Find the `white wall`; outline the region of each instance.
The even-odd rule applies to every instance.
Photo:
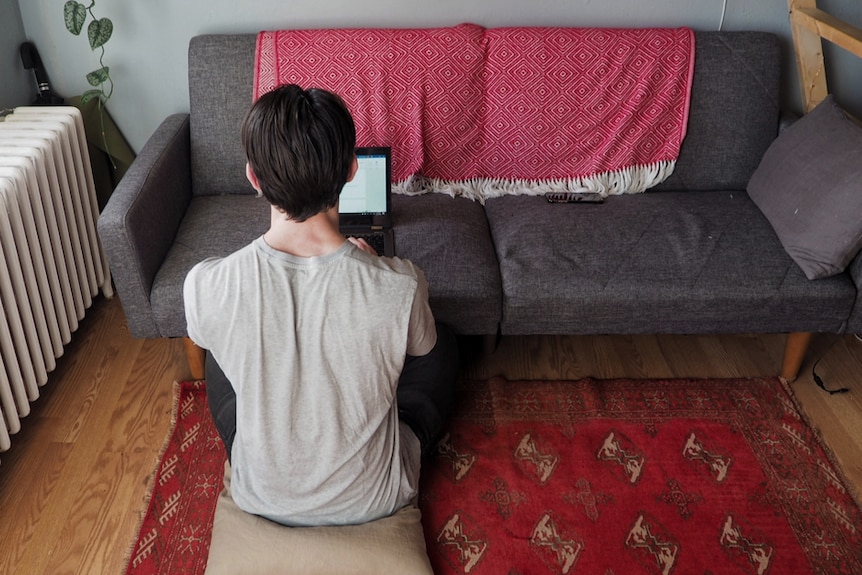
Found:
[[[97,0],[97,15],[111,18],[115,26],[114,36],[106,47],[105,63],[110,66],[116,86],[109,110],[134,149],[138,151],[166,114],[188,110],[187,55],[188,40],[195,34],[253,32],[263,29],[340,27],[430,27],[470,22],[489,27],[509,25],[630,26],[689,26],[697,30],[716,30],[720,24],[724,0],[365,0],[316,0],[290,3],[283,0],[143,0],[139,1]],[[62,0],[18,0],[27,37],[36,43],[57,93],[66,96],[78,94],[89,88],[84,74],[99,67],[97,59],[90,51],[85,38],[72,36],[64,29]],[[787,95],[785,106],[798,113],[800,107],[794,62],[792,55],[786,0],[726,0],[724,30],[754,29],[775,32],[784,39]],[[841,102],[862,116],[862,62],[845,53],[832,56],[827,52],[834,91]],[[862,26],[862,3],[857,0],[819,0],[819,6]]]
[[[0,0],[0,110],[31,103],[36,95],[36,84],[32,72],[24,69],[21,62],[19,49],[21,44],[25,39],[24,28],[18,5],[18,0]]]

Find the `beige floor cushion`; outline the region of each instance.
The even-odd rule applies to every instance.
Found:
[[[302,528],[286,527],[245,512],[238,508],[230,496],[230,467],[225,465],[225,488],[220,495],[217,503],[206,575],[286,575],[295,574],[312,575],[335,574],[340,575],[363,574],[374,575],[397,574],[433,575],[426,550],[419,508],[411,505],[388,517],[362,525]]]

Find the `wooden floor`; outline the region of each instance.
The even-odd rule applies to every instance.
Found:
[[[149,481],[170,426],[173,381],[188,377],[181,341],[130,339],[118,300],[96,300],[45,387],[9,451],[0,455],[0,573],[6,575],[123,574],[127,552],[145,508]],[[581,337],[504,337],[495,353],[482,356],[480,341],[463,340],[465,377],[482,378],[499,375],[512,379],[574,379],[586,376],[603,378],[736,377],[776,374],[784,342],[781,336],[627,336]],[[791,387],[814,426],[820,430],[856,493],[862,493],[862,344],[852,336],[816,336],[800,377]],[[816,370],[828,387],[849,387],[852,392],[832,396],[815,387],[811,375],[812,363],[822,356]]]

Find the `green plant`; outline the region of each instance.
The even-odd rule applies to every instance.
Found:
[[[66,23],[66,29],[76,36],[80,35],[88,16],[92,19],[87,27],[87,36],[92,50],[101,50],[99,57],[99,68],[87,74],[87,81],[94,88],[81,94],[81,104],[85,104],[94,98],[98,98],[103,105],[110,99],[114,89],[114,83],[111,79],[111,71],[105,64],[103,60],[105,56],[105,43],[110,40],[114,30],[114,23],[108,18],[97,18],[92,9],[96,4],[96,0],[91,0],[89,7],[73,0],[69,0],[63,7],[63,17]],[[105,88],[106,84],[108,88],[106,92]]]
[[[97,100],[99,112],[100,128],[103,143],[112,167],[117,168],[110,153],[104,126],[104,106],[111,97],[114,86],[110,74],[109,67],[104,64],[105,45],[111,37],[113,32],[113,22],[107,18],[98,18],[93,11],[96,1],[91,0],[88,6],[74,0],[68,0],[64,6],[64,19],[67,30],[75,36],[79,36],[88,18],[92,19],[87,27],[87,37],[92,51],[99,50],[99,68],[86,74],[86,79],[93,89],[88,90],[81,95],[81,106],[85,105],[92,100]]]
[[[94,98],[99,98],[100,105],[104,105],[111,97],[113,90],[113,82],[110,76],[110,71],[103,61],[105,50],[104,46],[111,37],[113,30],[113,22],[107,18],[98,18],[93,11],[95,0],[91,0],[88,6],[74,0],[68,0],[64,6],[64,19],[67,30],[76,36],[80,34],[88,18],[92,19],[87,27],[87,35],[90,47],[93,51],[100,50],[99,61],[100,67],[86,75],[86,79],[93,89],[86,91],[82,96],[82,106]]]

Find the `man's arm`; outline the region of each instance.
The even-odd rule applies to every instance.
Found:
[[[430,308],[428,292],[428,284],[421,270],[415,268],[417,275],[417,288],[414,295],[408,331],[407,354],[411,356],[423,356],[429,353],[434,347],[437,341],[437,332],[433,315]]]

